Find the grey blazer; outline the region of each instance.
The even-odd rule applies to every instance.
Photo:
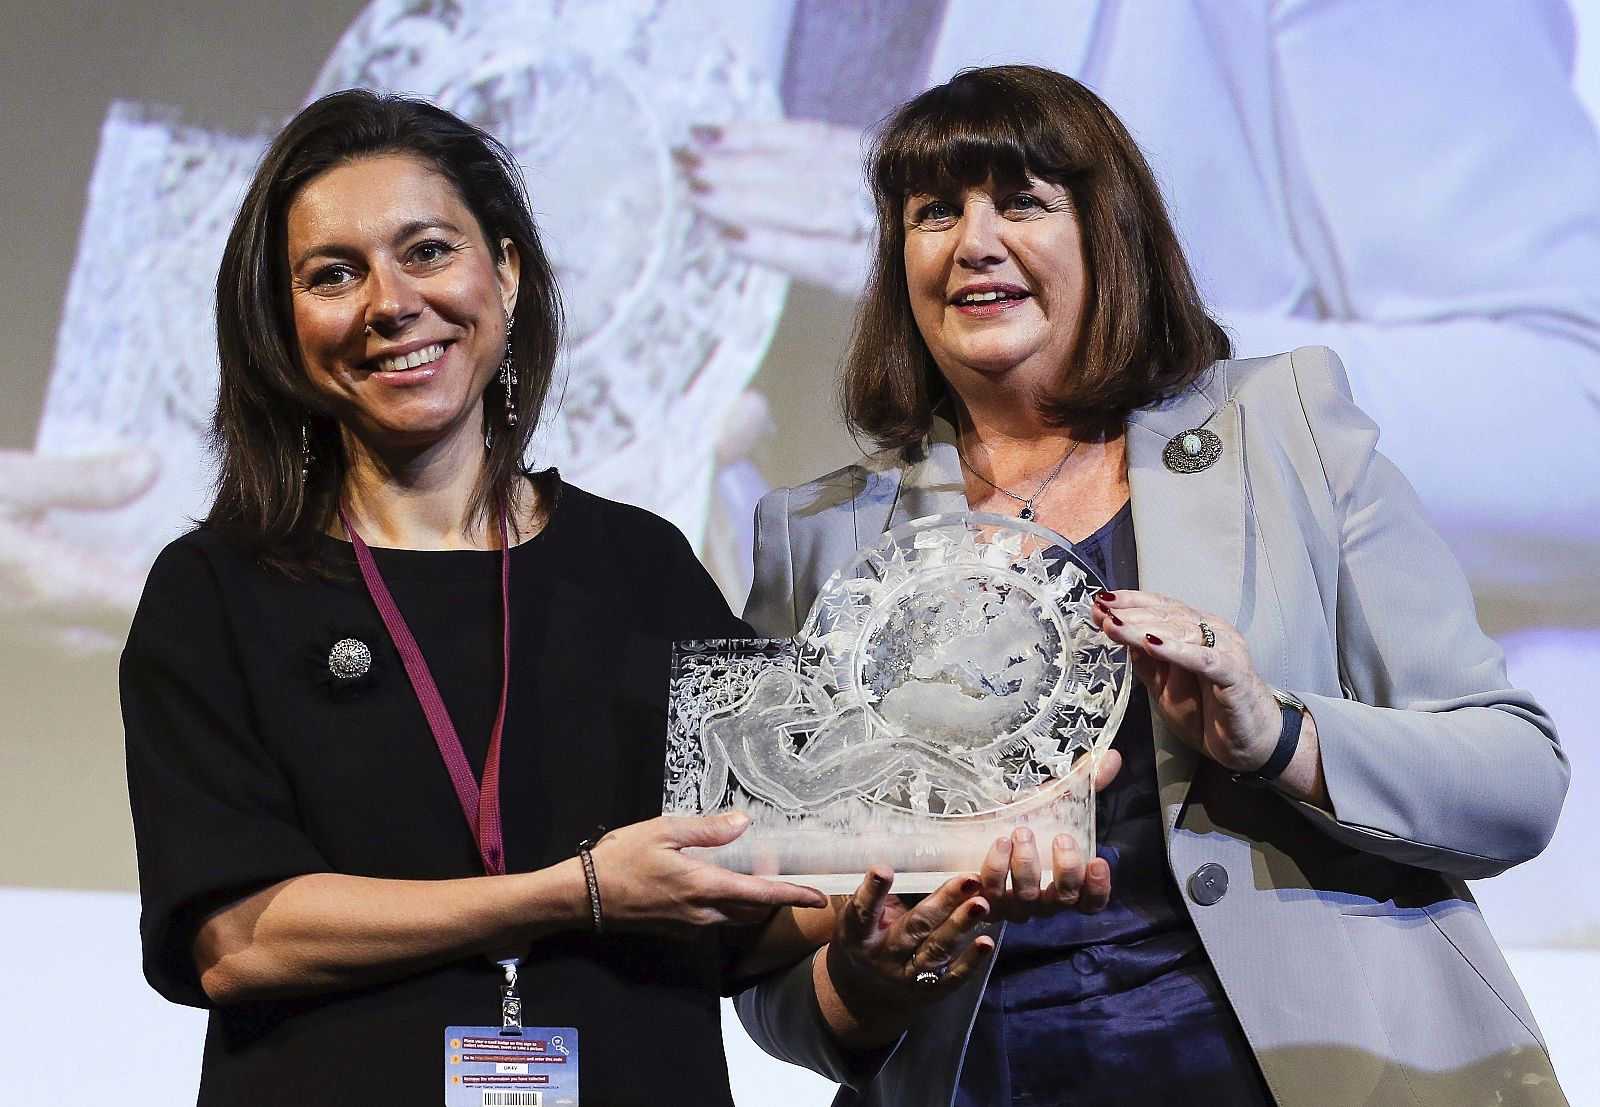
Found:
[[[1465,579],[1405,479],[1376,449],[1378,429],[1352,402],[1342,366],[1329,349],[1306,348],[1276,357],[1216,363],[1199,385],[1172,401],[1134,413],[1127,423],[1128,470],[1141,585],[1222,617],[1241,629],[1267,682],[1299,694],[1315,718],[1332,812],[1237,784],[1154,721],[1157,770],[1172,875],[1275,1098],[1282,1107],[1389,1104],[1564,1104],[1534,1019],[1463,880],[1491,876],[1538,853],[1553,833],[1570,772],[1550,721],[1527,693],[1508,687],[1501,651],[1479,628]],[[804,486],[771,492],[757,510],[756,582],[745,616],[765,636],[794,634],[822,583],[862,544],[894,524],[965,507],[962,476],[948,424],[918,449],[883,452]],[[739,996],[740,1019],[765,1050],[844,1083],[837,1104],[924,1107],[949,1104],[984,981],[975,979],[940,1003],[870,1069],[840,1053],[825,1034],[804,964]],[[1162,465],[1162,448],[1178,432],[1204,424],[1222,439],[1222,458],[1203,472],[1179,475]],[[1206,906],[1187,893],[1201,866],[1221,866],[1227,877],[1223,896]]]

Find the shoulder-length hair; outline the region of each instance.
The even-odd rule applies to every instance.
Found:
[[[497,261],[506,257],[501,242],[509,239],[521,262],[509,351],[515,367],[515,427],[504,426],[505,398],[497,377],[489,386],[485,406],[485,430],[492,428],[492,444],[469,510],[477,521],[507,505],[550,385],[560,337],[561,311],[555,278],[530,213],[520,173],[511,154],[486,132],[426,101],[353,89],[330,94],[305,107],[273,141],[254,175],[227,241],[217,280],[216,314],[220,380],[211,438],[219,464],[216,495],[206,523],[253,551],[263,563],[294,576],[329,571],[317,554],[317,541],[337,511],[349,463],[339,425],[306,375],[293,318],[286,241],[287,211],[304,186],[327,170],[370,156],[401,154],[420,158],[451,183],[476,220]]]
[[[1134,141],[1110,109],[1082,84],[1057,72],[1034,66],[1011,65],[967,70],[912,99],[886,121],[868,156],[868,173],[878,221],[876,252],[843,366],[841,398],[849,427],[886,447],[905,447],[929,434],[934,409],[949,391],[916,325],[906,289],[904,204],[910,194],[944,195],[994,182],[1004,187],[1024,187],[1030,176],[1067,189],[1080,224],[1088,285],[1075,348],[1050,389],[1035,402],[1049,423],[1091,431],[1112,429],[1136,409],[1175,394],[1198,378],[1212,362],[1231,355],[1231,340],[1205,309],[1151,172]]]

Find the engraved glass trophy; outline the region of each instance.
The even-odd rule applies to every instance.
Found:
[[[895,868],[897,891],[929,892],[954,873],[976,870],[994,839],[1027,824],[1042,844],[1065,832],[1090,856],[1094,848],[1094,772],[1098,754],[1112,739],[1126,706],[1132,681],[1126,651],[1097,630],[1090,611],[1102,583],[1062,537],[1034,523],[991,514],[961,513],[926,517],[889,531],[826,582],[796,638],[679,642],[673,658],[664,811],[688,814],[745,811],[753,824],[736,842],[701,852],[730,869],[789,879],[835,893],[851,892],[874,862]]]

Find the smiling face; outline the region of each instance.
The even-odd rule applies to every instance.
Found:
[[[412,453],[437,446],[470,444],[481,455],[481,401],[505,350],[505,323],[515,303],[519,265],[515,249],[504,242],[500,259],[454,186],[421,158],[397,154],[364,157],[320,173],[299,191],[286,214],[286,238],[294,322],[304,368],[312,384],[328,398],[347,435],[368,451]]]
[[[957,393],[998,385],[1026,399],[1056,384],[1075,347],[1086,296],[1087,280],[1080,229],[1069,192],[1062,186],[1030,178],[1024,188],[1003,187],[993,181],[949,195],[913,194],[904,202],[904,256],[910,302],[919,331],[941,372]]]

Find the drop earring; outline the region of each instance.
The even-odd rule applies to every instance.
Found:
[[[301,481],[303,485],[307,482],[312,462],[312,455],[311,451],[309,425],[308,421],[303,421],[301,428]]]
[[[504,356],[499,371],[499,382],[503,388],[505,400],[505,417],[507,426],[513,428],[517,425],[516,401],[515,396],[518,380],[513,358],[511,341],[513,328],[513,319],[508,315],[506,321],[506,344]]]

